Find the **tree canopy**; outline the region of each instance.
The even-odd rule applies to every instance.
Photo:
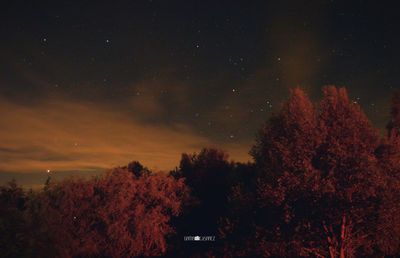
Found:
[[[230,161],[227,153],[214,147],[204,148],[198,153],[182,155],[179,167],[169,173],[154,173],[137,161],[109,170],[102,175],[91,179],[70,178],[57,182],[48,178],[42,191],[25,191],[14,182],[0,188],[0,253],[6,257],[83,257],[95,256],[110,257],[155,256],[187,257],[214,256],[281,257],[382,257],[386,255],[400,256],[400,93],[393,94],[391,116],[385,136],[380,136],[356,102],[351,102],[345,89],[326,85],[320,102],[314,104],[300,88],[293,89],[277,113],[270,117],[257,134],[255,143],[249,152],[255,162],[243,163]],[[216,236],[216,242],[184,242],[183,236]]]

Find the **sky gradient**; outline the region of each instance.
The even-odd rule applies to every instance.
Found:
[[[0,184],[14,177],[24,185],[36,186],[44,183],[48,168],[57,179],[74,174],[87,176],[136,160],[152,169],[168,171],[178,165],[182,152],[199,152],[202,147],[214,146],[227,151],[236,161],[251,161],[248,151],[253,144],[256,132],[287,96],[290,88],[301,87],[314,102],[320,98],[322,85],[346,86],[352,100],[358,102],[377,128],[382,131],[388,120],[391,91],[400,88],[399,57],[400,34],[396,8],[367,1],[354,1],[350,4],[334,1],[176,1],[114,1],[109,3],[36,1],[29,4],[17,1],[10,3],[2,10],[0,64]]]

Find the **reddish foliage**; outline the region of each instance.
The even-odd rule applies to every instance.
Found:
[[[349,101],[346,90],[330,86],[323,89],[324,96],[319,106],[313,106],[303,92],[299,89],[293,90],[287,102],[283,104],[280,113],[271,118],[268,125],[262,129],[251,152],[262,175],[254,186],[243,192],[240,188],[235,188],[232,198],[232,206],[242,206],[245,199],[247,208],[240,213],[253,216],[245,223],[252,225],[253,230],[246,230],[251,234],[255,245],[248,247],[247,251],[260,255],[296,256],[300,255],[337,256],[353,257],[357,255],[369,255],[373,253],[393,253],[399,243],[397,236],[395,241],[390,234],[397,234],[388,228],[396,226],[394,216],[384,215],[389,211],[395,211],[398,215],[398,206],[393,203],[395,185],[391,190],[387,190],[388,181],[398,171],[389,172],[398,165],[399,157],[393,155],[395,147],[388,148],[380,145],[377,133],[358,105]],[[231,236],[244,231],[239,216],[240,212],[231,215],[228,225]],[[388,233],[384,238],[379,232],[383,227]],[[385,248],[389,241],[394,250]],[[394,131],[396,123],[392,122],[390,128]],[[382,149],[382,155],[378,157],[377,149]]]
[[[175,231],[168,224],[171,217],[179,215],[181,208],[181,203],[186,191],[183,180],[178,180],[162,175],[152,175],[145,177],[137,177],[125,169],[118,168],[110,171],[102,177],[88,181],[77,179],[70,179],[58,184],[50,184],[48,190],[43,194],[46,206],[46,217],[48,225],[54,235],[61,256],[65,257],[72,256],[98,256],[96,255],[119,257],[146,255],[159,255],[166,252],[166,237]]]
[[[132,162],[128,166],[111,170],[102,176],[88,181],[80,179],[69,179],[59,183],[50,183],[50,177],[42,194],[28,197],[14,183],[8,188],[0,188],[1,207],[0,228],[7,240],[1,242],[0,251],[7,242],[16,241],[8,253],[21,256],[41,253],[37,248],[44,243],[53,244],[61,257],[80,256],[110,256],[115,257],[164,255],[168,252],[172,256],[240,256],[293,257],[304,256],[327,257],[340,257],[400,255],[400,97],[396,92],[392,99],[392,117],[389,123],[387,136],[380,138],[358,104],[350,101],[345,89],[328,86],[323,89],[323,98],[318,105],[313,105],[304,92],[299,89],[292,90],[288,100],[282,105],[279,113],[273,116],[259,134],[255,145],[250,152],[256,163],[242,164],[228,161],[228,157],[224,152],[214,148],[205,148],[198,154],[183,154],[180,166],[168,176],[153,174],[138,162]],[[191,235],[217,235],[217,241],[213,243],[184,243],[181,237]],[[28,228],[36,230],[29,239],[38,237],[39,241],[33,242],[19,234]],[[39,217],[39,227],[46,228],[43,232],[34,227],[32,221]],[[20,250],[21,243],[30,245],[29,251]],[[48,240],[47,228],[53,239]],[[26,220],[27,213],[32,219]]]
[[[389,138],[397,137],[400,136],[400,92],[398,91],[394,91],[392,97],[391,119],[389,122],[387,126],[388,134]]]

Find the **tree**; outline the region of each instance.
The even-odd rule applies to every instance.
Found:
[[[391,119],[388,124],[387,127],[388,137],[390,138],[394,136],[400,136],[400,130],[399,132],[400,126],[400,93],[398,90],[393,92],[392,99],[391,115]]]
[[[392,104],[391,119],[387,126],[387,136],[382,139],[379,146],[376,151],[379,167],[383,173],[383,179],[385,183],[385,191],[382,192],[383,200],[379,210],[379,237],[377,240],[379,246],[383,253],[393,255],[400,255],[400,186],[400,133],[400,100],[399,91],[394,91],[392,98]]]
[[[320,172],[322,183],[326,183],[330,187],[323,192],[323,197],[328,198],[331,203],[323,209],[324,218],[323,225],[329,246],[330,257],[341,256],[352,257],[356,255],[367,255],[373,252],[377,229],[377,224],[375,220],[377,207],[381,197],[379,193],[384,185],[381,179],[382,174],[377,165],[377,160],[375,156],[375,151],[378,146],[378,134],[358,105],[349,101],[346,90],[342,88],[338,90],[334,86],[324,87],[324,97],[321,103],[321,110],[319,116],[319,127],[324,137],[321,145],[317,148],[314,165]]]
[[[2,257],[54,257],[56,251],[52,247],[51,237],[47,229],[43,223],[43,218],[41,213],[42,201],[39,197],[39,195],[31,190],[27,192],[22,188],[16,184],[15,179],[6,185],[0,187],[0,252]]]
[[[263,172],[253,189],[254,203],[255,207],[253,224],[256,229],[254,233],[257,237],[254,241],[259,244],[255,248],[258,255],[270,254],[287,256],[291,254],[285,251],[291,249],[294,255],[299,253],[299,242],[295,236],[303,233],[297,231],[308,229],[303,229],[305,217],[312,218],[316,212],[307,208],[312,206],[313,202],[312,193],[317,190],[320,185],[315,183],[318,178],[318,173],[312,164],[316,149],[320,144],[322,138],[321,133],[317,128],[317,113],[315,108],[301,89],[296,89],[291,91],[288,101],[281,106],[281,112],[270,119],[269,124],[262,129],[258,136],[256,143],[250,153],[254,158],[257,168]],[[307,238],[315,239],[310,234]],[[238,197],[244,193],[238,193]]]
[[[130,172],[134,174],[134,175],[138,177],[143,176],[147,176],[151,174],[151,172],[148,168],[143,166],[140,162],[136,161],[132,161],[126,166],[122,167],[122,169],[126,169]]]
[[[23,247],[27,245],[28,242],[24,235],[27,225],[24,214],[25,206],[25,195],[22,188],[18,187],[14,179],[6,185],[0,188],[0,249],[2,254],[6,257],[17,257],[26,255]]]
[[[379,167],[383,173],[382,176],[385,183],[385,187],[381,194],[383,197],[379,208],[378,225],[377,234],[378,232],[377,243],[382,253],[392,255],[400,255],[400,187],[399,189],[400,181],[400,144],[398,136],[394,134],[387,138],[382,139],[381,143],[376,152]]]
[[[182,158],[180,164],[179,169],[170,173],[173,177],[185,179],[186,184],[190,190],[190,196],[185,203],[183,215],[174,222],[177,226],[179,239],[176,239],[175,244],[183,251],[179,255],[191,256],[197,254],[203,255],[207,252],[216,247],[216,243],[200,243],[196,242],[194,246],[189,242],[182,244],[181,236],[216,236],[218,232],[217,230],[219,218],[225,214],[227,207],[227,198],[232,185],[234,164],[228,161],[228,155],[224,152],[215,148],[203,148],[199,154],[182,154]]]
[[[377,133],[358,105],[349,101],[346,90],[328,86],[323,89],[324,96],[319,106],[314,107],[303,92],[299,89],[292,90],[288,101],[283,104],[279,113],[273,116],[259,134],[255,145],[250,152],[254,158],[256,167],[262,174],[251,192],[242,191],[239,187],[231,198],[235,201],[250,199],[247,203],[251,203],[247,212],[252,216],[250,224],[253,228],[256,246],[252,247],[257,255],[288,256],[308,255],[338,257],[351,257],[376,253],[379,248],[377,243],[379,223],[376,219],[379,215],[378,211],[383,200],[385,184],[376,153],[379,143]],[[237,222],[233,227],[240,228],[240,219]]]
[[[173,234],[174,230],[169,224],[171,217],[180,215],[183,196],[187,193],[183,180],[176,180],[161,174],[137,177],[127,169],[116,168],[99,177],[88,181],[72,178],[56,184],[51,183],[43,196],[45,202],[46,220],[48,226],[53,234],[56,245],[62,257],[79,256],[146,256],[161,255],[167,251],[166,238]]]
[[[279,172],[289,171],[293,173],[311,168],[311,158],[319,139],[316,134],[316,114],[315,109],[304,92],[297,88],[292,90],[288,101],[282,105],[280,113],[273,116],[267,125],[260,131],[255,144],[250,152],[254,159],[257,166],[262,169],[271,176],[275,176]]]

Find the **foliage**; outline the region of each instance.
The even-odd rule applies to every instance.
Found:
[[[51,246],[52,240],[47,228],[44,225],[43,217],[41,213],[42,201],[38,194],[32,191],[27,192],[16,184],[14,180],[4,186],[0,187],[0,252],[2,257],[53,257],[56,251]]]
[[[46,206],[46,221],[54,236],[60,255],[64,257],[75,256],[115,256],[119,257],[147,255],[162,255],[167,250],[166,239],[174,230],[168,223],[172,216],[178,216],[181,211],[181,201],[186,190],[182,180],[178,180],[162,175],[153,175],[146,177],[137,177],[126,169],[118,168],[108,172],[102,177],[86,181],[79,179],[70,179],[58,184],[52,184],[43,196]]]
[[[196,245],[189,242],[182,243],[182,236],[194,236],[198,235],[207,236],[217,236],[217,231],[219,218],[225,215],[227,207],[227,197],[234,179],[232,176],[234,167],[233,163],[228,161],[228,155],[224,152],[215,148],[203,148],[199,154],[182,154],[179,168],[169,174],[176,178],[183,178],[190,191],[190,195],[184,202],[184,208],[182,216],[178,218],[174,221],[178,231],[175,241],[172,244],[176,246],[175,250],[178,251],[180,256],[204,255],[208,251],[214,249],[216,243],[201,243]]]
[[[393,94],[391,118],[387,127],[387,135],[381,138],[358,105],[350,101],[345,89],[328,86],[323,89],[323,99],[317,104],[313,104],[302,90],[294,89],[278,113],[273,115],[257,135],[255,144],[250,152],[255,161],[247,164],[229,161],[226,152],[213,148],[203,148],[199,154],[183,154],[179,166],[168,175],[152,172],[137,161],[111,170],[101,176],[87,180],[72,178],[59,182],[52,182],[49,177],[42,192],[25,191],[14,182],[0,188],[0,253],[5,257],[80,257],[85,256],[120,257],[164,255],[174,257],[224,256],[271,257],[356,257],[400,255],[400,93]],[[183,242],[183,236],[216,236],[216,242]]]
[[[244,191],[238,186],[232,196],[232,208],[239,206],[240,213],[233,212],[221,230],[224,235],[234,235],[238,232],[249,232],[242,235],[243,243],[249,243],[245,239],[249,236],[255,244],[246,248],[227,245],[228,249],[235,250],[239,253],[247,251],[266,256],[288,256],[311,255],[325,257],[352,257],[396,252],[399,244],[396,218],[398,213],[398,206],[395,202],[397,183],[392,181],[392,187],[387,187],[396,171],[389,175],[390,168],[396,167],[399,160],[394,154],[393,147],[384,147],[379,141],[377,133],[358,105],[350,102],[344,88],[338,89],[331,86],[323,89],[324,96],[319,106],[313,106],[304,93],[299,89],[293,90],[287,102],[282,105],[280,113],[272,117],[267,125],[259,133],[256,144],[251,151],[257,168],[262,174],[250,190]],[[251,214],[243,225],[238,214]],[[247,225],[251,225],[252,230],[246,229]],[[395,159],[390,162],[381,159]],[[379,148],[383,154],[377,155]],[[389,215],[387,211],[392,211],[394,215]]]

